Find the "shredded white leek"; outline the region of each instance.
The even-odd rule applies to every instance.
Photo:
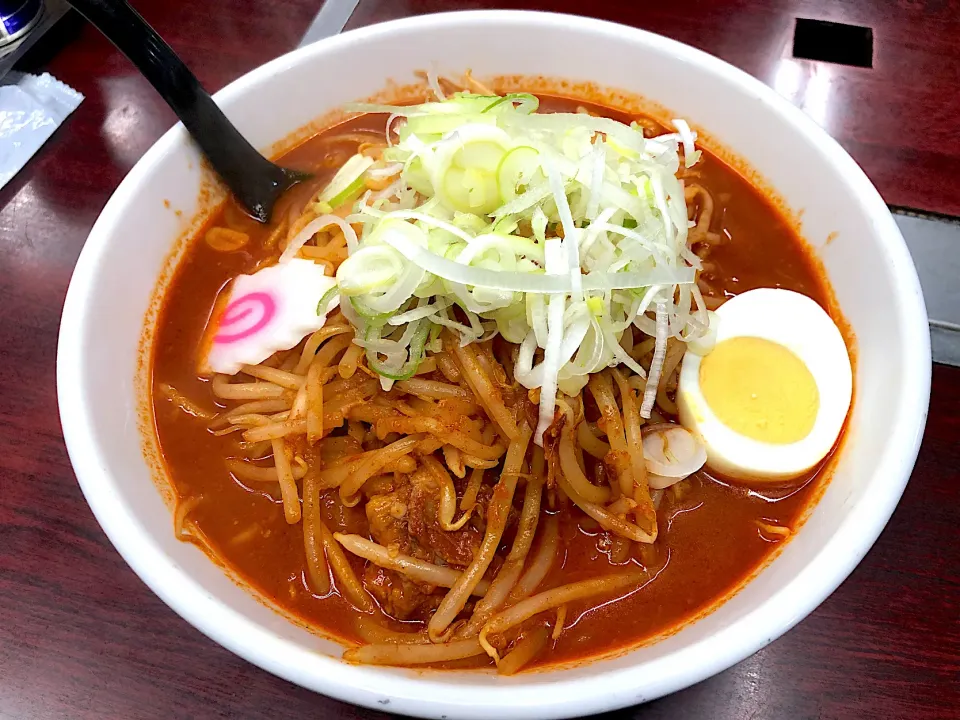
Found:
[[[356,155],[317,200],[337,200],[357,191],[365,179],[397,178],[384,190],[364,193],[344,222],[364,227],[357,240],[346,232],[350,256],[336,272],[345,315],[360,328],[359,341],[386,385],[413,372],[426,348],[435,347],[440,326],[458,333],[462,344],[481,341],[497,333],[521,346],[514,376],[527,388],[541,388],[537,442],[553,421],[558,391],[574,395],[586,384],[589,374],[622,362],[642,376],[646,372],[619,343],[631,323],[657,339],[641,412],[650,415],[669,336],[693,342],[710,326],[695,281],[698,260],[687,245],[688,220],[682,185],[676,176],[682,162],[688,168],[699,159],[695,135],[684,120],[673,120],[677,132],[647,139],[639,127],[581,113],[535,114],[539,102],[532,95],[484,96],[461,92],[445,99],[435,78],[430,79],[438,100],[409,107],[362,105],[355,110],[391,113],[383,159],[373,162]],[[304,229],[311,236],[324,217]]]

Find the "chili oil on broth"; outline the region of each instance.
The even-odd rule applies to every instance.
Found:
[[[308,589],[302,528],[286,523],[279,493],[257,483],[244,484],[228,473],[223,460],[236,452],[230,435],[219,437],[207,432],[205,419],[189,416],[157,390],[161,384],[171,386],[212,414],[219,411],[207,378],[197,376],[198,352],[216,297],[231,278],[275,261],[280,250],[262,248],[277,225],[296,216],[300,207],[327,182],[363,139],[384,133],[385,116],[367,114],[317,134],[282,157],[283,165],[313,173],[313,179],[282,197],[270,227],[259,226],[229,199],[192,241],[167,288],[157,323],[153,362],[154,419],[162,457],[179,502],[192,504],[189,516],[198,544],[263,597],[307,626],[350,642],[363,642],[357,630],[358,610],[334,591],[322,598]],[[632,647],[671,631],[722,601],[763,564],[778,545],[757,523],[793,527],[800,521],[826,475],[828,462],[789,486],[754,492],[701,471],[666,493],[658,511],[659,538],[641,557],[648,571],[642,587],[615,601],[591,599],[568,604],[563,634],[524,669],[578,661]],[[718,299],[761,286],[800,291],[830,309],[831,293],[809,249],[772,202],[707,150],[695,171],[717,202],[712,227],[723,234],[726,241],[711,248],[706,276]],[[540,589],[619,572],[635,561],[614,562],[603,530],[569,504],[559,507],[562,550]],[[334,490],[322,494],[321,514],[332,531],[368,535],[364,507],[344,508]],[[217,252],[204,242],[205,231],[213,227],[229,227],[249,234],[246,246],[229,253]],[[578,107],[628,122],[637,116],[613,111],[596,104],[552,96],[541,96],[542,111],[573,111]],[[449,664],[462,667],[490,664],[486,656]],[[510,527],[501,542],[500,553],[508,551],[514,535]],[[346,553],[359,577],[365,561]],[[455,481],[461,493],[465,481]]]

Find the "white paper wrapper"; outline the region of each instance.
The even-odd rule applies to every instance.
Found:
[[[83,99],[83,95],[46,73],[40,76],[10,72],[0,86],[0,189],[4,186],[25,164]]]

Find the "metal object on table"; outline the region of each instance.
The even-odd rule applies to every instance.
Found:
[[[38,23],[43,13],[43,0],[0,0],[0,47],[11,45],[24,36]]]
[[[956,279],[960,273],[960,261],[956,249],[960,243],[960,218],[933,215],[900,208],[893,208],[894,216],[911,253],[921,284],[930,321],[932,352],[934,362],[960,366],[960,289],[957,285]]]
[[[39,5],[42,11],[28,28],[22,30],[17,37],[11,37],[5,42],[0,38],[0,79],[4,76],[32,45],[58,21],[64,16],[68,9],[65,0],[37,0],[34,4]],[[7,6],[26,4],[23,0],[0,0],[0,14],[5,15]],[[6,26],[8,31],[10,26]]]
[[[359,3],[359,0],[325,0],[321,9],[299,43],[299,48],[341,32]]]

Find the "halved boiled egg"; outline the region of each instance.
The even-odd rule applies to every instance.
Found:
[[[707,465],[725,476],[758,481],[772,481],[793,478],[814,467],[831,451],[842,429],[852,399],[852,369],[845,342],[835,323],[817,302],[802,294],[782,289],[757,289],[737,295],[719,308],[712,319],[711,332],[716,331],[716,343],[707,354],[697,354],[697,347],[688,350],[683,359],[677,395],[681,423],[707,447]]]

